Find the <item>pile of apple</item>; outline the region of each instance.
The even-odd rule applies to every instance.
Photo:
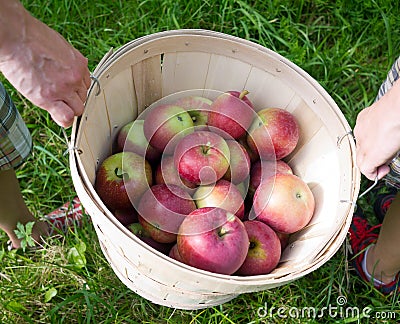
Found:
[[[300,126],[292,113],[280,108],[267,108],[257,111],[244,91],[225,91],[212,100],[198,96],[185,96],[171,103],[157,104],[147,109],[137,119],[126,124],[119,132],[115,145],[115,152],[104,160],[99,167],[96,176],[95,188],[100,198],[118,220],[142,240],[161,252],[181,262],[200,269],[227,275],[256,275],[269,273],[277,267],[283,250],[288,242],[289,235],[305,227],[313,216],[315,205],[313,194],[307,185],[284,160],[295,148],[299,140]]]

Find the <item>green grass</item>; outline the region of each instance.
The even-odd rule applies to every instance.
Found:
[[[227,33],[253,41],[276,51],[303,68],[323,86],[338,104],[352,127],[358,112],[373,101],[380,85],[393,61],[400,52],[399,6],[396,1],[382,0],[371,1],[283,0],[244,1],[238,0],[205,1],[201,0],[154,0],[134,1],[112,0],[94,1],[80,0],[28,1],[23,3],[37,17],[58,31],[87,57],[91,71],[111,47],[117,48],[131,40],[155,32],[180,28],[203,28]],[[33,252],[5,252],[6,236],[0,233],[3,249],[0,253],[0,323],[317,323],[356,322],[365,323],[394,323],[400,320],[400,296],[385,297],[362,282],[348,265],[345,245],[322,267],[310,274],[290,284],[270,290],[242,295],[223,305],[199,311],[181,311],[155,305],[132,292],[119,281],[107,263],[102,253],[92,224],[88,222],[83,228],[51,240],[45,250]],[[62,132],[46,113],[34,107],[6,84],[30,129],[34,140],[34,151],[29,159],[17,172],[28,207],[38,216],[44,215],[75,195],[68,165],[68,156],[64,155],[66,144]],[[371,307],[370,318],[341,318],[337,312],[314,320],[305,316],[290,316],[288,312],[310,307],[318,308],[336,306],[336,299],[341,296],[347,297],[347,307],[356,307],[361,311],[366,307]],[[283,318],[275,311],[272,317],[263,313],[266,304],[267,310],[285,308],[287,318]],[[388,312],[396,312],[396,319],[384,320],[376,318],[379,314],[394,315]],[[371,213],[367,199],[360,203]]]

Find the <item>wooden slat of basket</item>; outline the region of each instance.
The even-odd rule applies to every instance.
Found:
[[[230,57],[222,55],[212,54],[208,71],[207,75],[206,86],[207,89],[213,89],[222,91],[235,90],[240,91],[247,87],[246,83],[247,83],[252,66],[251,64],[245,62],[239,61],[235,58]],[[229,71],[229,76],[228,78],[227,71]]]
[[[285,108],[294,115],[300,126],[300,135],[299,140],[293,152],[288,156],[285,159],[289,164],[295,155],[310,141],[321,128],[325,126],[320,117],[301,99],[299,95],[295,95],[289,103]]]
[[[79,153],[83,157],[79,161],[79,166],[80,170],[86,170],[83,176],[89,186],[94,184],[96,176],[96,170],[98,163],[97,159],[92,151],[91,145],[88,142],[86,137],[83,132],[80,140]]]
[[[210,60],[211,54],[202,52],[175,52],[165,52],[162,68],[162,74],[163,96],[167,96],[174,93],[178,90],[181,91],[193,89],[202,89],[207,88],[206,83],[207,74],[209,70]],[[187,73],[188,69],[192,72]]]
[[[84,131],[78,137],[78,141],[81,136],[85,137],[85,142],[90,144],[84,148],[79,145],[79,148],[82,152],[81,156],[82,165],[87,172],[92,175],[105,157],[109,156],[112,152],[113,144],[111,140],[111,130],[110,123],[103,93],[101,93],[97,96],[94,96],[88,99],[88,104],[96,108],[90,110],[86,109],[83,114],[81,120],[81,129]]]
[[[107,87],[102,88],[104,96],[105,104],[110,125],[110,140],[115,143],[115,139],[121,127],[122,127],[128,122],[134,120],[137,116],[138,107],[137,106],[137,101],[135,95],[132,74],[129,69],[126,69],[117,75],[113,76],[114,80],[107,85]]]
[[[292,97],[296,94],[293,90],[285,84],[279,79],[279,74],[277,76],[264,70],[262,70],[255,66],[253,66],[244,87],[251,92],[247,95],[252,101],[255,110],[258,111],[267,108],[275,107],[287,109],[288,105],[292,102]],[[275,94],[279,93],[279,95]]]
[[[133,93],[136,97],[137,101],[138,115],[142,113],[145,108],[149,106],[154,102],[162,97],[162,87],[161,64],[161,55],[154,56],[136,63],[131,66],[134,85],[134,91]]]

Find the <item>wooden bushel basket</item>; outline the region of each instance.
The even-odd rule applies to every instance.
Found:
[[[200,309],[224,303],[243,293],[269,289],[289,283],[317,269],[335,254],[345,239],[354,210],[354,203],[358,195],[360,180],[360,174],[355,164],[355,144],[352,136],[347,136],[351,130],[345,118],[331,97],[313,78],[297,66],[278,54],[252,42],[220,33],[203,30],[175,30],[150,35],[131,41],[114,52],[110,51],[99,64],[93,74],[96,80],[91,86],[83,115],[75,120],[71,136],[70,165],[75,189],[94,225],[103,253],[118,277],[128,288],[154,303],[180,309]],[[115,219],[94,190],[95,174],[100,163],[111,154],[117,133],[123,125],[134,119],[153,102],[171,94],[190,89],[211,89],[221,91],[246,89],[250,91],[249,97],[256,108],[277,107],[286,109],[294,114],[299,122],[301,130],[300,140],[294,152],[286,160],[297,174],[309,185],[316,199],[316,210],[310,224],[291,237],[291,242],[283,253],[279,266],[271,274],[245,277],[215,274],[185,265],[166,256],[145,244]]]

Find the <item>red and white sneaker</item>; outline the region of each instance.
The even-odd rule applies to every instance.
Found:
[[[45,216],[44,216],[43,220],[49,222],[49,236],[55,235],[57,231],[64,233],[66,233],[69,229],[73,229],[75,227],[80,227],[82,224],[83,211],[81,203],[78,197],[76,197],[70,202],[68,202],[63,205]]]
[[[374,226],[369,225],[363,213],[358,207],[353,217],[351,226],[349,230],[349,239],[352,251],[352,264],[360,278],[367,283],[373,283],[374,287],[386,295],[388,295],[396,291],[400,291],[399,273],[390,284],[379,284],[374,281],[372,277],[370,280],[364,270],[363,262],[367,249],[377,241],[381,224]]]
[[[82,220],[84,215],[82,206],[78,197],[76,197],[71,201],[66,203],[39,220],[43,222],[47,222],[48,226],[48,232],[46,237],[50,237],[60,233],[67,233],[69,229],[82,226]],[[35,245],[26,247],[30,250],[34,250],[41,249],[42,245],[39,243]],[[10,239],[7,243],[7,249],[10,251],[15,249]]]

